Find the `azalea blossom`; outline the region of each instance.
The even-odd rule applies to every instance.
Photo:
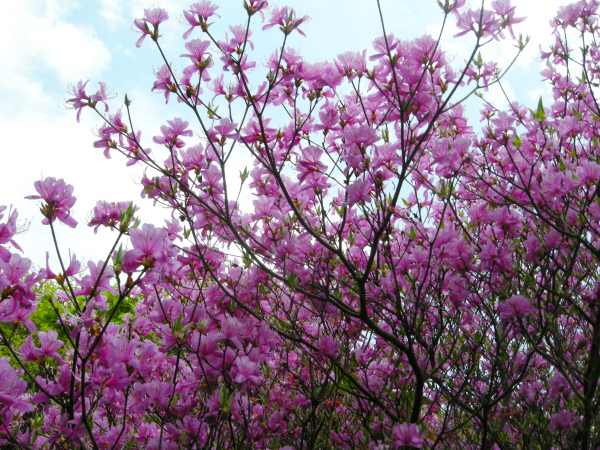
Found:
[[[331,357],[335,358],[338,354],[339,350],[339,343],[334,340],[332,336],[328,335],[322,335],[316,343],[316,346],[320,354],[324,356]]]
[[[45,203],[42,208],[42,212],[44,216],[43,223],[48,224],[57,219],[69,226],[75,228],[78,222],[70,216],[70,211],[77,199],[72,195],[74,189],[72,185],[68,185],[61,179],[56,179],[52,177],[48,177],[34,183],[35,188],[39,195],[31,195],[24,198],[30,199],[42,199]]]
[[[27,382],[19,378],[20,373],[11,367],[9,362],[9,358],[4,357],[0,359],[0,380],[3,380],[0,384],[0,414],[10,419],[14,413],[26,413],[35,410],[34,406],[29,403],[24,393],[27,386]]]
[[[153,40],[158,39],[158,28],[159,24],[169,19],[168,13],[164,9],[158,8],[152,9],[144,9],[144,17],[141,19],[135,19],[134,22],[135,26],[143,33],[136,43],[136,47],[141,47],[142,44],[146,36],[150,35]],[[153,29],[149,29],[151,25]]]
[[[503,321],[508,321],[517,318],[524,318],[532,314],[535,310],[527,298],[521,295],[513,295],[498,306],[498,311],[500,312],[500,316]]]
[[[242,356],[237,358],[235,362],[237,369],[237,373],[234,379],[235,383],[244,383],[249,382],[257,384],[262,380],[262,375],[260,371],[256,365],[246,356]]]
[[[58,334],[55,330],[50,330],[46,332],[42,331],[38,332],[38,337],[40,341],[40,348],[35,348],[31,351],[39,357],[47,357],[52,358],[61,363],[63,362],[62,358],[56,351],[64,345],[63,341],[57,340]]]
[[[573,413],[569,410],[565,410],[553,414],[550,418],[551,423],[549,429],[551,430],[568,429],[572,428],[575,423],[576,419]]]
[[[220,16],[214,12],[220,7],[207,0],[202,0],[201,2],[193,3],[188,11],[184,9],[183,14],[190,27],[183,35],[183,39],[187,39],[195,28],[199,26],[203,31],[207,31],[209,25],[208,22],[209,18],[214,15],[220,18]]]
[[[297,18],[295,11],[291,8],[286,6],[282,8],[274,7],[271,14],[271,18],[267,25],[263,26],[263,30],[269,29],[278,24],[280,29],[285,35],[289,35],[293,30],[297,30],[302,36],[306,36],[304,32],[299,27],[300,25],[308,20],[308,16],[304,16],[301,18]]]
[[[405,423],[395,425],[392,431],[395,446],[407,446],[415,448],[423,448],[423,438],[420,432],[418,425],[413,423],[409,424]]]

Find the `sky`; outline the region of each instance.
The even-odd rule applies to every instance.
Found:
[[[92,145],[101,121],[91,110],[83,110],[80,124],[76,121],[75,112],[64,107],[70,87],[79,80],[90,80],[88,86],[94,88],[99,80],[106,82],[114,96],[112,104],[116,110],[125,93],[133,100],[134,119],[149,143],[164,122],[182,114],[172,103],[165,105],[163,96],[150,92],[154,79],[153,73],[163,63],[149,38],[139,49],[135,46],[138,36],[132,20],[142,16],[145,7],[160,7],[166,9],[171,19],[161,26],[163,48],[173,62],[184,52],[182,35],[187,28],[181,12],[193,2],[178,0],[23,0],[3,5],[4,22],[0,30],[0,115],[0,204],[18,209],[22,232],[17,238],[26,255],[38,266],[44,266],[46,252],[50,251],[52,264],[56,264],[49,227],[42,225],[38,201],[23,199],[35,193],[33,183],[43,177],[53,176],[73,185],[78,199],[72,214],[80,225],[74,230],[61,224],[56,227],[60,249],[66,255],[70,250],[84,261],[105,258],[115,234],[101,229],[97,235],[86,225],[97,200],[117,201],[132,200],[142,208],[139,213],[141,220],[160,224],[165,213],[139,197],[141,168],[126,168],[119,154],[108,160]],[[310,61],[333,60],[338,53],[370,49],[372,40],[382,34],[375,0],[284,0],[270,4],[290,5],[300,14],[311,18],[302,28],[308,37],[293,33],[290,44]],[[540,96],[548,94],[548,88],[541,83],[539,49],[551,43],[549,23],[560,6],[571,2],[563,0],[513,0],[519,15],[528,19],[515,30],[531,36],[531,41],[512,69],[504,85],[509,96],[530,107],[535,106]],[[434,0],[382,0],[386,29],[402,39],[412,39],[425,34],[437,36],[443,15]],[[243,23],[245,18],[241,0],[212,0],[221,7],[213,29],[221,39],[228,25]],[[442,47],[457,65],[463,62],[473,43],[473,38],[452,38],[456,31],[451,26],[446,32]],[[262,32],[257,28],[253,37],[255,47],[264,60],[280,42],[282,34],[275,28]],[[488,49],[485,55],[505,66],[514,56],[515,48],[508,43]],[[496,105],[504,100],[497,90],[486,95]]]

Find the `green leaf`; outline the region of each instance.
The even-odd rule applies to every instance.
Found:
[[[384,129],[382,131],[382,138],[384,142],[388,143],[390,139],[390,135],[389,130],[387,126],[387,124]]]
[[[512,143],[518,150],[521,146],[522,142],[518,135],[515,134],[515,137]]]
[[[446,198],[447,193],[447,189],[445,180],[443,179],[440,180],[440,185],[439,196],[442,198]]]
[[[481,68],[483,65],[483,61],[482,56],[480,51],[475,59],[474,57],[473,63],[474,63],[476,67]]]
[[[183,315],[184,314],[180,313],[177,320],[173,326],[172,330],[173,334],[178,333],[182,328],[182,321]]]
[[[299,279],[297,275],[293,272],[291,272],[288,276],[286,282],[287,280],[287,285],[293,290],[294,290],[298,287],[298,283]]]
[[[245,167],[243,173],[241,170],[240,173],[240,178],[242,183],[244,183],[248,177],[249,176],[249,172],[247,167]]]
[[[223,412],[227,413],[231,412],[231,404],[234,396],[234,392],[233,392],[229,395],[227,395],[225,388],[222,388],[220,392],[220,405]]]
[[[349,392],[353,392],[359,382],[358,376],[353,373],[346,374],[338,365],[333,365],[333,370],[335,374],[336,380],[336,384],[342,389]]]
[[[121,244],[116,254],[113,258],[113,266],[114,270],[117,274],[121,272],[121,270],[123,263],[123,257],[122,244]]]
[[[543,105],[542,97],[540,96],[537,109],[535,112],[531,111],[533,115],[534,120],[539,121],[540,121],[544,120],[546,116],[545,111]]]
[[[417,236],[417,232],[413,225],[412,227],[411,225],[411,229],[409,233],[409,239],[410,241],[414,240]]]
[[[245,255],[242,260],[245,267],[247,270],[251,265],[251,258],[250,260],[249,256]]]

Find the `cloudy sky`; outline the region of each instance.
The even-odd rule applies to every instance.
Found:
[[[17,238],[26,254],[38,264],[44,264],[46,250],[52,250],[49,230],[42,225],[37,202],[23,198],[34,193],[33,182],[44,176],[60,177],[74,186],[78,198],[73,215],[80,225],[75,231],[61,224],[57,227],[61,248],[66,252],[71,248],[80,258],[96,260],[105,256],[109,248],[111,236],[110,232],[95,234],[85,224],[97,199],[112,201],[133,200],[144,207],[141,213],[142,219],[158,222],[156,210],[140,199],[139,170],[126,169],[118,154],[108,161],[92,146],[100,121],[89,111],[84,111],[80,124],[75,121],[75,112],[64,107],[70,85],[81,79],[90,80],[89,87],[105,80],[115,96],[114,102],[120,101],[126,92],[133,101],[135,119],[149,141],[165,120],[173,118],[175,113],[160,95],[150,93],[154,72],[162,63],[149,38],[139,50],[134,46],[138,37],[132,24],[134,18],[142,16],[144,7],[162,7],[168,11],[171,20],[161,27],[164,48],[173,61],[184,51],[181,36],[186,29],[181,11],[190,5],[188,0],[22,0],[3,4],[4,23],[0,29],[0,133],[2,137],[0,149],[0,205],[12,205],[18,209],[22,226],[29,229]],[[296,9],[300,15],[310,15],[310,20],[303,28],[308,38],[295,34],[290,44],[311,60],[331,60],[342,51],[368,49],[373,39],[381,34],[374,0],[280,0]],[[534,106],[545,88],[539,80],[539,47],[549,44],[550,30],[548,23],[564,0],[514,0],[519,15],[529,18],[518,30],[533,37],[527,49],[519,59],[506,84],[507,92],[522,103]],[[437,35],[442,16],[434,1],[382,0],[387,29],[405,40],[427,33]],[[222,37],[227,25],[245,22],[242,0],[215,0],[222,18],[213,26],[217,35]],[[458,63],[463,61],[472,39],[452,39],[453,33],[450,28],[443,48]],[[253,37],[256,48],[268,55],[280,41],[281,33],[275,28],[265,32],[257,31]],[[515,53],[509,44],[491,49],[489,55],[505,65]],[[498,94],[490,93],[492,100],[500,101]]]

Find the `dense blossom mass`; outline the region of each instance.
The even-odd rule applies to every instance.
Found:
[[[307,17],[263,0],[244,0],[247,23],[230,26],[223,37],[213,32],[219,4],[202,0],[183,12],[183,41],[175,63],[162,51],[159,27],[170,17],[162,8],[148,9],[134,24],[141,34],[136,46],[155,44],[165,60],[151,89],[170,103],[189,108],[189,118],[169,117],[156,136],[148,137],[135,121],[135,111],[127,96],[121,109],[110,104],[103,82],[95,93],[87,81],[76,84],[67,103],[77,114],[93,110],[103,121],[93,146],[109,157],[120,154],[127,165],[144,164],[142,196],[170,209],[172,216],[162,227],[142,222],[133,203],[98,201],[88,226],[109,228],[115,237],[107,260],[82,263],[73,253],[66,257],[54,233],[60,222],[73,228],[74,187],[55,177],[36,181],[31,199],[38,201],[61,264],[36,271],[18,246],[18,213],[0,205],[0,444],[12,448],[597,448],[600,444],[600,210],[599,1],[583,0],[560,9],[554,23],[553,43],[541,53],[553,98],[530,108],[512,100],[505,111],[486,103],[481,110],[481,126],[466,119],[463,98],[501,83],[505,68],[485,57],[487,47],[502,39],[512,39],[520,52],[526,43],[512,28],[522,20],[508,0],[496,0],[475,10],[463,1],[438,1],[444,21],[455,20],[459,31],[452,39],[474,38],[473,53],[450,64],[443,51],[444,35],[403,40],[390,32],[375,40],[371,51],[341,53],[334,61],[307,63],[291,45],[303,31]],[[279,44],[268,58],[256,57],[252,33],[266,33]],[[249,161],[244,171],[232,171],[233,161]]]

